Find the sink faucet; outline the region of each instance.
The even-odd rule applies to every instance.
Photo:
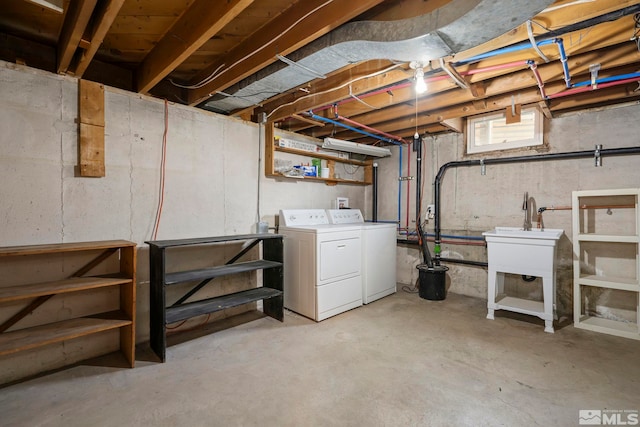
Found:
[[[528,192],[524,192],[524,199],[522,209],[524,212],[524,217],[523,230],[526,231],[530,231],[532,226],[529,205],[529,201]]]

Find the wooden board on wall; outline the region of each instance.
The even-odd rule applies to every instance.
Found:
[[[105,165],[104,128],[105,124],[104,115],[104,85],[80,79],[78,87],[79,101],[79,133],[78,144],[79,166],[78,174],[82,177],[105,177]]]
[[[79,175],[83,177],[105,177],[105,172],[104,134],[104,127],[84,123],[80,123],[79,152]]]

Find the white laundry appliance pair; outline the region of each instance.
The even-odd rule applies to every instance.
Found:
[[[284,251],[284,304],[286,308],[310,318],[320,321],[396,292],[396,224],[365,223],[360,210],[293,209],[280,211],[279,233],[285,236]]]

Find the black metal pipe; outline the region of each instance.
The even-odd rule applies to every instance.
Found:
[[[441,183],[447,169],[454,167],[464,167],[477,165],[481,165],[481,160],[466,160],[464,161],[455,161],[449,162],[441,166],[436,176],[434,183],[434,225],[435,241],[434,260],[436,265],[440,265],[440,252],[441,236],[440,213]],[[592,158],[596,156],[596,150],[588,150],[564,153],[555,153],[525,156],[508,157],[489,159],[481,159],[485,165],[492,164],[500,164],[541,161],[573,159],[582,158]],[[640,154],[640,147],[622,147],[624,148],[604,149],[599,150],[600,156],[610,156],[636,154]]]
[[[576,23],[551,31],[535,37],[536,41],[544,40],[550,38],[554,38],[569,33],[592,27],[601,23],[614,21],[629,15],[640,12],[640,4],[637,4],[601,15]]]
[[[488,267],[488,263],[481,261],[466,260],[456,259],[444,258],[440,258],[440,262],[444,262],[462,264],[475,266],[482,267]],[[417,240],[405,239],[397,239],[397,244],[405,244],[409,245],[420,246],[419,242]]]
[[[373,164],[372,173],[373,186],[372,191],[373,192],[372,199],[372,221],[377,223],[377,211],[378,199],[377,201],[378,195],[378,164],[374,162]]]
[[[488,267],[488,262],[477,261],[469,260],[458,259],[444,258],[440,258],[440,262],[451,263],[461,264],[468,265],[482,267]]]

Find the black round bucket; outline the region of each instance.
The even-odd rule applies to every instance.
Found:
[[[449,267],[443,266],[436,266],[430,267],[426,264],[420,264],[416,267],[419,271],[419,296],[424,299],[431,300],[444,300],[446,296],[446,289],[445,282],[446,276],[445,274]]]

